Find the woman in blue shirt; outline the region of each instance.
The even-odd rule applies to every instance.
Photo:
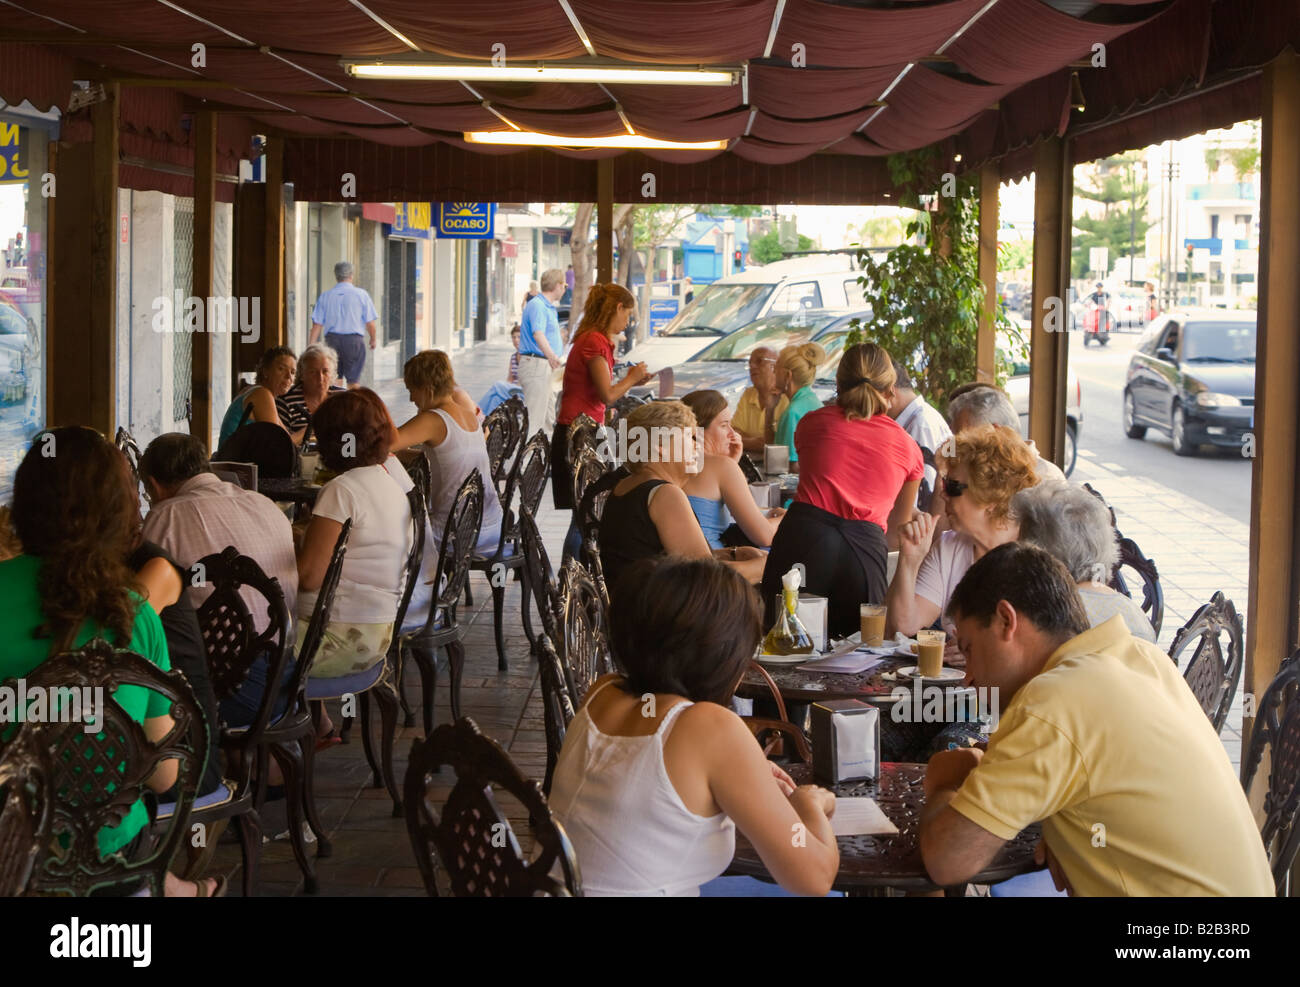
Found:
[[[789,406],[778,422],[775,434],[775,444],[788,446],[792,472],[797,472],[798,455],[794,440],[795,432],[800,419],[807,413],[821,408],[823,403],[814,393],[811,386],[816,377],[817,369],[826,359],[825,350],[817,343],[809,342],[785,347],[779,354],[776,369],[776,381],[779,391],[789,398]]]

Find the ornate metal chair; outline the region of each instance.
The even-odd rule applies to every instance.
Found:
[[[316,730],[309,702],[334,696],[312,694],[309,675],[328,623],[335,593],[341,574],[352,523],[350,518],[344,522],[326,571],[306,633],[298,646],[297,659],[289,686],[291,704],[286,714],[267,727],[259,757],[256,804],[259,813],[267,795],[266,755],[274,758],[283,775],[291,846],[304,879],[304,891],[310,895],[318,892],[318,884],[302,830],[304,817],[317,840],[317,857],[328,857],[333,850],[316,811],[313,785]],[[322,679],[332,686],[339,679]],[[382,675],[383,666],[381,662],[377,667]],[[333,693],[332,687],[321,691]]]
[[[541,682],[547,750],[547,767],[541,791],[549,795],[556,763],[568,727],[576,713],[574,701],[568,689],[567,678],[563,665],[549,637],[544,634],[539,637],[537,650]]]
[[[372,773],[372,787],[379,788],[387,785],[394,804],[394,817],[401,815],[401,802],[392,765],[392,755],[395,738],[397,705],[396,684],[400,676],[400,630],[404,623],[423,562],[426,530],[426,501],[419,482],[407,494],[413,530],[412,547],[406,562],[404,588],[396,614],[393,636],[386,657],[387,672],[384,680],[392,687],[382,687],[377,693],[381,706],[381,760],[376,759],[371,736],[370,691],[360,692],[360,714],[364,752]],[[352,718],[345,718],[341,736],[346,743]]]
[[[1217,732],[1222,730],[1234,697],[1243,667],[1244,657],[1242,620],[1231,601],[1221,592],[1216,592],[1208,603],[1201,606],[1174,637],[1169,653],[1176,666],[1185,667],[1183,676]],[[1190,660],[1183,666],[1180,657],[1194,644]],[[1222,639],[1225,633],[1227,637],[1226,654]]]
[[[243,726],[220,725],[220,744],[226,755],[233,790],[229,800],[210,809],[195,808],[191,818],[211,822],[226,818],[236,818],[243,859],[243,896],[256,895],[261,849],[261,827],[256,805],[256,780],[265,776],[269,751],[264,741],[282,693],[279,686],[290,663],[295,660],[288,646],[292,623],[278,578],[268,577],[253,559],[239,554],[234,546],[202,558],[192,568],[213,590],[196,611],[217,701],[229,700],[239,692],[256,660],[265,655],[267,664],[266,686],[252,722]],[[254,590],[264,603],[267,625],[260,634],[241,590]]]
[[[764,478],[762,473],[748,455],[742,454],[739,460],[739,464],[747,482],[751,483],[758,483],[763,482]]]
[[[471,718],[440,726],[428,738],[414,742],[405,779],[407,825],[416,860],[429,895],[439,896],[441,884],[454,897],[555,896],[581,896],[581,882],[577,859],[562,826],[552,816],[538,783],[525,778],[498,744],[482,734]],[[515,834],[493,794],[494,785],[519,801],[529,814],[537,850],[531,860],[523,853]],[[452,767],[457,782],[437,812],[430,790],[441,783],[437,775],[444,765]],[[551,876],[557,862],[562,878]]]
[[[488,452],[491,480],[499,495],[503,494],[508,480],[517,462],[517,456],[528,435],[528,411],[521,397],[513,396],[505,401],[484,418],[483,425]]]
[[[625,418],[636,408],[652,399],[648,396],[641,396],[630,394],[626,394],[608,408],[606,425],[613,427],[621,419]]]
[[[189,833],[190,812],[206,761],[208,728],[194,693],[181,671],[163,672],[137,653],[115,648],[101,638],[79,649],[50,658],[26,676],[27,693],[67,689],[77,696],[103,695],[100,732],[89,734],[84,718],[26,724],[36,744],[49,751],[51,806],[49,838],[42,843],[26,887],[32,893],[83,896],[102,888],[119,887],[144,879],[154,896],[162,896],[168,865]],[[119,824],[141,798],[150,817],[154,817],[157,798],[146,782],[159,764],[170,759],[177,761],[176,804],[167,825],[152,830],[148,821],[132,843],[100,858],[100,831]],[[167,701],[174,724],[166,736],[153,743],[114,697],[122,685],[150,691]]]
[[[1283,661],[1278,673],[1265,691],[1257,710],[1248,750],[1242,764],[1242,782],[1248,796],[1266,750],[1270,755],[1268,785],[1263,804],[1265,818],[1261,828],[1261,837],[1269,857],[1278,896],[1289,896],[1290,871],[1300,849],[1300,650]]]
[[[446,519],[429,517],[431,524],[444,530],[434,579],[435,591],[424,626],[415,632],[400,633],[398,694],[405,704],[403,683],[406,667],[405,654],[413,656],[421,674],[425,735],[433,733],[436,678],[436,649],[447,648],[451,678],[451,706],[454,718],[460,715],[460,686],[465,657],[463,645],[464,628],[457,620],[456,605],[464,590],[473,549],[477,541],[482,518],[484,491],[483,481],[478,469],[473,469],[459,489]]]
[[[1142,589],[1141,608],[1151,622],[1157,639],[1162,626],[1164,610],[1163,591],[1160,584],[1158,571],[1154,561],[1146,557],[1132,539],[1120,536],[1119,541],[1119,560],[1109,586],[1127,596],[1133,597],[1124,574],[1125,569],[1131,569],[1141,581]]]
[[[579,414],[570,425],[569,431],[568,464],[571,469],[576,465],[578,453],[585,448],[590,448],[594,450],[599,424],[586,414]]]
[[[486,573],[492,591],[494,612],[494,628],[499,671],[507,668],[504,639],[503,616],[507,574],[524,570],[525,558],[520,543],[518,523],[512,507],[515,491],[519,493],[519,509],[536,513],[545,489],[550,453],[550,440],[539,430],[529,441],[517,457],[507,479],[505,492],[501,499],[502,511],[501,534],[496,551],[490,556],[474,556],[470,564],[470,570]],[[533,638],[525,589],[520,608],[526,633],[531,643]]]
[[[577,514],[579,529],[582,537],[581,560],[595,581],[607,608],[610,599],[601,564],[599,546],[599,529],[604,506],[611,491],[627,474],[623,469],[615,469],[607,472],[588,484],[578,505]]]
[[[547,553],[531,511],[524,507],[521,512],[519,525],[521,544],[525,559],[525,605],[530,594],[541,619],[543,634],[553,641],[558,639],[558,630],[562,618],[559,595]],[[526,618],[525,627],[530,622]]]
[[[131,473],[139,491],[142,503],[146,502],[146,489],[139,472],[139,463],[141,456],[141,452],[136,442],[131,434],[126,428],[119,426],[116,431],[113,444],[124,454],[130,467]]]
[[[614,469],[611,464],[600,459],[592,446],[588,445],[575,454],[573,460],[573,504],[581,505],[583,496],[589,485]]]
[[[0,752],[0,897],[17,897],[24,892],[37,860],[50,839],[52,769],[48,752],[34,728],[24,723],[14,737]]]
[[[560,577],[561,635],[563,664],[570,693],[575,704],[580,704],[594,681],[601,676],[617,670],[609,649],[607,605],[594,580],[579,561],[570,559],[562,567]]]
[[[777,757],[790,754],[784,743],[789,741],[793,748],[793,755],[806,764],[811,764],[812,754],[808,739],[801,729],[790,721],[784,699],[777,685],[765,668],[756,661],[751,661],[750,669],[760,674],[769,689],[777,710],[777,719],[749,716],[742,718],[762,747],[766,756]]]

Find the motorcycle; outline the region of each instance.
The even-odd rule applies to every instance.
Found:
[[[1115,331],[1116,325],[1115,317],[1108,308],[1101,305],[1093,305],[1085,312],[1083,325],[1084,333],[1083,343],[1086,348],[1092,341],[1096,341],[1099,345],[1104,346],[1108,343],[1111,332]]]

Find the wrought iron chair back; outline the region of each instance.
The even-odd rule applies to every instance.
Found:
[[[641,396],[626,394],[611,405],[607,414],[607,425],[613,426],[621,419],[625,418],[636,408],[650,401],[650,396]]]
[[[1109,585],[1117,591],[1132,597],[1124,571],[1129,569],[1136,573],[1142,584],[1141,608],[1151,623],[1157,639],[1161,630],[1164,612],[1163,590],[1160,583],[1158,570],[1153,560],[1146,557],[1132,539],[1120,536],[1119,541],[1119,560]]]
[[[286,663],[294,659],[288,644],[291,633],[291,617],[278,579],[267,575],[253,559],[229,546],[221,552],[206,556],[191,566],[192,577],[210,586],[213,590],[196,611],[203,638],[214,692],[219,701],[235,696],[246,680],[250,669],[260,655],[266,655],[268,663],[267,683],[281,683]],[[275,704],[277,689],[266,688],[256,718],[240,735],[241,745],[249,749],[261,742]],[[242,589],[251,589],[264,600],[267,626],[257,633],[254,617],[241,593]]]
[[[1278,896],[1287,896],[1290,892],[1290,873],[1300,847],[1300,650],[1282,662],[1278,673],[1265,691],[1257,710],[1248,750],[1242,764],[1242,784],[1248,797],[1265,752],[1270,754],[1268,785],[1263,804],[1265,818],[1261,827],[1261,837],[1268,854]]]
[[[26,676],[27,691],[53,695],[55,689],[67,689],[66,697],[102,696],[100,732],[91,734],[84,717],[69,716],[67,721],[28,724],[50,755],[52,803],[49,840],[44,844],[27,885],[33,893],[84,896],[96,890],[146,879],[154,896],[162,896],[166,871],[182,840],[189,836],[188,820],[208,751],[208,726],[193,691],[180,670],[164,672],[139,655],[97,638],[81,648],[50,658]],[[152,820],[158,800],[145,783],[159,763],[170,758],[177,761],[176,807],[167,825],[145,826],[134,847],[100,857],[100,830],[121,824],[137,800],[143,798]],[[154,743],[114,697],[119,687],[130,686],[158,693],[169,703],[173,726],[167,735]]]
[[[525,445],[519,457],[517,471],[517,485],[520,506],[536,516],[545,490],[550,464],[550,440],[540,429]]]
[[[1208,603],[1201,606],[1192,617],[1175,635],[1169,653],[1176,666],[1184,667],[1184,677],[1217,732],[1222,730],[1232,703],[1244,663],[1244,638],[1242,621],[1232,601],[1217,591]],[[1180,659],[1190,647],[1191,656],[1184,666]],[[1226,650],[1223,641],[1225,633],[1227,637]]]
[[[562,658],[571,695],[575,704],[580,704],[594,681],[601,676],[617,670],[609,648],[607,605],[594,580],[582,564],[575,559],[569,559],[562,566],[560,584]]]
[[[423,500],[427,502],[431,495],[432,479],[432,469],[429,459],[429,454],[422,445],[399,457],[410,479],[421,492]]]
[[[579,414],[570,425],[569,430],[568,463],[571,469],[575,466],[579,452],[585,448],[590,448],[594,450],[599,424],[586,414]]]
[[[764,478],[762,473],[748,455],[742,454],[739,460],[739,464],[747,482],[752,484],[763,482]]]
[[[574,701],[568,689],[567,678],[563,665],[549,637],[544,634],[539,637],[538,658],[543,700],[544,721],[547,746],[547,766],[542,791],[549,796],[556,763],[569,725],[576,714]]]
[[[325,629],[329,622],[334,596],[340,579],[353,522],[349,517],[343,524],[318,594],[312,616],[303,639],[298,648],[298,661],[293,678],[291,694],[297,696],[304,689],[306,679],[323,639]]]
[[[573,503],[581,506],[583,496],[590,485],[603,476],[612,471],[612,465],[599,458],[592,447],[586,446],[574,456],[573,475]]]
[[[628,473],[622,469],[616,469],[606,472],[589,483],[578,501],[577,518],[582,540],[581,559],[594,580],[608,609],[610,598],[601,563],[599,545],[599,532],[604,506],[612,490]]]
[[[430,517],[431,524],[444,526],[435,580],[436,591],[425,627],[425,632],[432,632],[439,624],[440,610],[447,623],[454,621],[454,608],[464,589],[481,524],[484,495],[483,478],[477,469],[473,469],[463,482],[445,519]]]
[[[525,560],[525,592],[532,592],[542,623],[543,634],[552,641],[557,640],[561,617],[559,594],[547,553],[532,513],[525,507],[521,507],[520,526],[521,546]]]
[[[0,897],[17,897],[25,891],[36,862],[50,838],[52,769],[49,754],[38,735],[39,731],[30,724],[22,724],[13,738],[0,751]]]
[[[454,724],[442,724],[427,739],[414,742],[405,779],[405,802],[408,832],[426,889],[431,896],[439,895],[439,869],[443,872],[451,894],[456,897],[549,896],[569,897],[582,894],[577,858],[561,825],[554,819],[538,784],[525,778],[498,743],[483,735],[471,718],[462,718]],[[506,817],[492,793],[495,786],[517,799],[529,813],[537,850],[531,860],[525,856]],[[441,782],[435,776],[445,764],[452,768],[457,781],[438,812],[434,806],[430,790]],[[552,870],[558,862],[562,878],[552,877]]]
[[[526,438],[528,415],[526,407],[521,397],[513,396],[496,408],[482,421],[487,446],[491,481],[500,497],[504,495],[507,483],[512,474],[521,445]]]

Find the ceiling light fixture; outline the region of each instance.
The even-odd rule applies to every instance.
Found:
[[[475,131],[462,134],[468,143],[522,146],[543,146],[589,148],[654,149],[668,149],[701,151],[726,149],[727,140],[693,142],[682,142],[657,139],[637,134],[622,134],[600,137],[579,137],[538,133],[526,131]]]
[[[565,63],[511,63],[500,67],[484,63],[429,61],[412,58],[396,58],[387,60],[340,60],[340,64],[352,77],[370,79],[499,83],[565,83],[712,86],[733,86],[740,83],[743,73],[742,66],[703,66],[633,65],[595,60]]]

